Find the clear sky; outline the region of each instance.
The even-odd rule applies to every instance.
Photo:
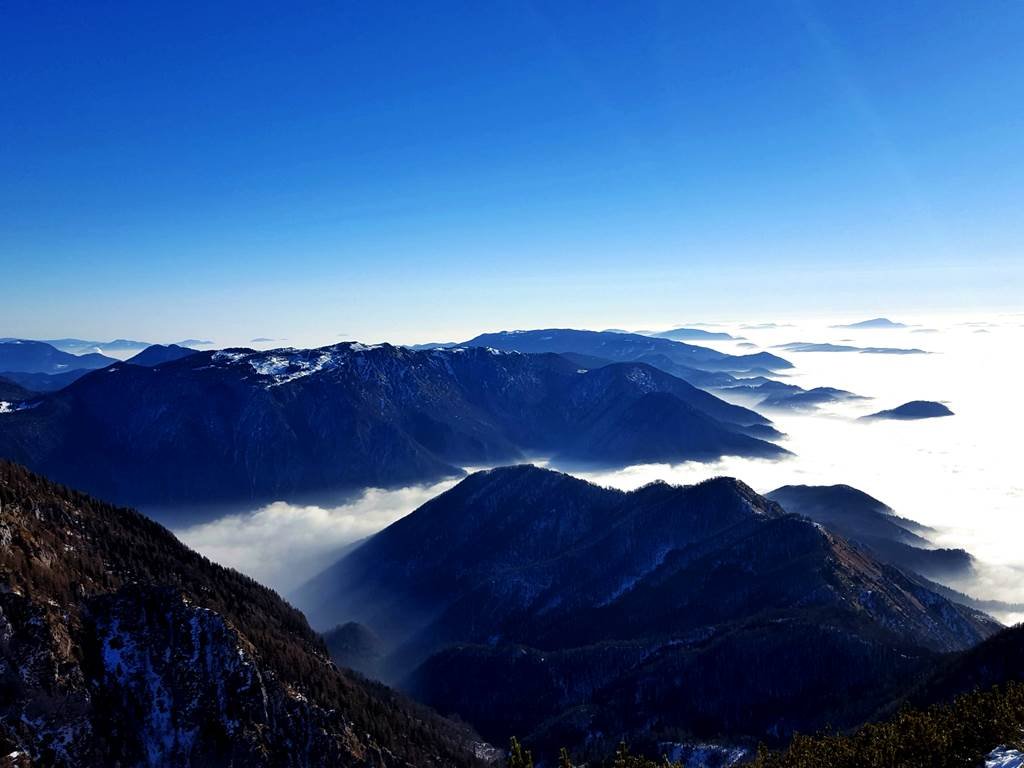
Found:
[[[324,344],[336,339],[444,340],[510,327],[639,325],[827,311],[884,314],[911,309],[983,309],[1024,304],[1024,2],[724,0],[720,2],[336,2],[319,3],[10,2],[0,10],[0,336],[244,340],[261,336]]]

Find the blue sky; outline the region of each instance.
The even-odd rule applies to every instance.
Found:
[[[985,2],[577,2],[374,2],[323,3],[17,3],[0,10],[0,335],[176,338],[199,337],[236,342],[259,336],[328,343],[341,335],[373,341],[460,338],[482,330],[550,325],[617,326],[828,311],[882,314],[906,310],[1019,308],[1024,279],[1024,2]]]

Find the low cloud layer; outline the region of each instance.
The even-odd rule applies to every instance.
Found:
[[[1024,344],[1024,332],[1006,321],[986,336],[974,336],[971,327],[951,325],[949,318],[935,318],[926,326],[923,318],[911,318],[921,326],[884,331],[887,342],[910,347],[919,327],[944,328],[929,344],[932,355],[803,355],[785,380],[805,387],[834,386],[874,397],[875,401],[832,404],[815,413],[772,413],[777,427],[788,436],[783,443],[794,455],[778,461],[726,457],[718,462],[636,466],[608,472],[576,472],[581,476],[604,485],[631,489],[657,478],[685,485],[717,475],[736,476],[763,493],[787,484],[850,484],[891,505],[897,513],[933,527],[933,544],[943,547],[963,547],[979,560],[975,576],[952,585],[980,599],[1024,603],[1024,576],[1020,542],[1024,539],[1024,486],[1019,467],[1019,440],[1024,431],[1024,411],[1008,388],[1021,379],[1022,370],[1013,352]],[[376,532],[450,486],[452,482],[390,491],[371,490],[350,504],[331,508],[279,503],[177,532],[184,541],[218,562],[234,567],[286,594],[332,562],[347,544]],[[860,422],[857,417],[915,399],[950,401],[956,417],[910,422]],[[879,332],[840,332],[813,325],[801,328],[800,337],[836,342],[850,335],[858,346],[869,345]],[[767,348],[793,337],[793,331],[781,328],[752,333],[758,344]],[[1024,614],[1001,613],[1003,621],[1024,620]]]
[[[237,569],[283,594],[287,594],[332,563],[346,546],[380,530],[455,484],[455,479],[431,485],[413,486],[396,490],[370,489],[352,503],[332,508],[293,505],[285,502],[276,502],[249,513],[229,515],[214,521],[178,530],[176,534],[183,542],[220,564]]]

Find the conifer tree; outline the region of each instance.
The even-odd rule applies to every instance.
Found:
[[[533,768],[533,762],[532,753],[528,750],[524,750],[517,738],[513,736],[510,741],[510,745],[508,761],[508,768]]]
[[[621,741],[617,749],[613,763],[613,768],[627,768],[629,761],[629,751],[625,741]]]

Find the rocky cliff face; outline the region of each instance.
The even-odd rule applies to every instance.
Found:
[[[178,590],[131,586],[86,602],[82,626],[71,632],[64,622],[65,613],[10,592],[0,599],[0,642],[3,646],[3,679],[10,696],[3,707],[5,753],[21,752],[44,765],[131,765],[148,766],[233,765],[314,766],[387,762],[379,749],[358,739],[345,718],[314,703],[263,664],[256,649],[217,613],[194,605]]]
[[[184,547],[163,529],[129,510],[117,509],[53,485],[13,465],[0,462],[0,753],[18,765],[177,766],[474,765],[486,748],[468,732],[380,687],[336,668],[303,618],[275,595],[245,577],[212,564]]]

